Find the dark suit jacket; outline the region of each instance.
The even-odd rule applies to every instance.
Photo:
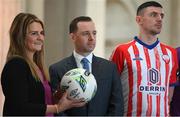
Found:
[[[9,61],[6,64],[2,72],[1,79],[2,88],[5,98],[5,100],[3,110],[3,114],[4,116],[11,115],[37,115],[45,115],[46,110],[45,99],[44,88],[41,82],[40,81],[36,81],[34,77],[33,77],[29,66],[26,61],[21,58],[14,58]]]
[[[119,74],[118,73],[116,66],[111,62],[102,58],[97,57],[93,55],[92,64],[92,74],[94,75],[97,82],[97,91],[95,96],[86,106],[78,108],[73,108],[68,110],[64,112],[66,115],[94,115],[98,116],[111,115],[123,115],[124,108],[123,105],[123,100],[121,83]],[[74,68],[77,68],[77,64],[76,64],[74,56],[73,55],[69,57],[62,60],[61,61],[50,66],[49,70],[51,78],[52,87],[55,91],[57,88],[60,83],[61,79],[66,72]]]

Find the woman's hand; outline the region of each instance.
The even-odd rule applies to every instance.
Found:
[[[58,110],[58,112],[61,112],[74,107],[81,107],[85,105],[86,103],[86,102],[80,99],[81,100],[72,100],[68,98],[67,92],[63,93],[63,94],[61,98],[57,104]]]

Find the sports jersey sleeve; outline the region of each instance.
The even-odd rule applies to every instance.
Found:
[[[118,71],[121,73],[124,67],[124,60],[125,58],[122,50],[120,46],[119,46],[116,48],[115,49],[112,54],[110,58],[110,60],[114,62],[117,66],[118,67]]]

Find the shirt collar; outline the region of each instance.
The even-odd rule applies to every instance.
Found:
[[[87,56],[85,57],[79,54],[74,50],[73,52],[74,58],[75,56],[76,61],[80,63],[80,62],[83,58],[87,58],[89,62],[89,63],[93,63],[92,62],[93,53],[92,52]]]
[[[159,44],[159,39],[157,38],[156,42],[152,43],[154,44],[149,45],[143,42],[136,36],[133,38],[140,44],[149,49],[153,49],[155,47]]]

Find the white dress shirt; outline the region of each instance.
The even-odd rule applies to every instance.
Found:
[[[84,58],[88,59],[89,69],[90,67],[90,72],[92,72],[92,60],[93,54],[91,53],[87,56],[85,57],[79,54],[78,54],[74,49],[73,54],[75,58],[76,64],[77,62],[77,67],[79,68],[83,68],[83,65],[81,64],[81,60]]]

